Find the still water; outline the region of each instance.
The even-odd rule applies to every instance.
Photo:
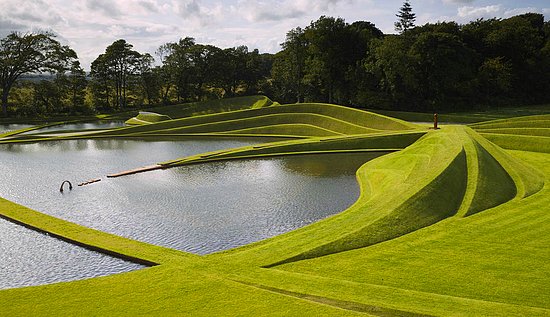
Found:
[[[10,222],[0,218],[0,289],[46,284],[57,282],[77,280],[119,273],[144,268],[144,266],[88,250],[68,243]]]
[[[30,131],[23,133],[24,134],[47,133],[57,131],[67,131],[80,130],[103,129],[108,129],[120,127],[125,126],[124,121],[116,120],[117,121],[99,120],[100,121],[89,122],[85,122],[71,123],[56,125]]]
[[[350,154],[294,156],[267,159],[230,161],[195,165],[156,171],[110,179],[103,177],[110,173],[212,150],[258,143],[258,140],[242,139],[195,139],[186,141],[81,140],[0,146],[0,196],[48,214],[96,229],[150,243],[199,254],[205,254],[240,246],[293,230],[344,210],[358,198],[359,190],[355,176],[356,169],[365,162],[381,154]],[[59,186],[63,180],[70,180],[74,184],[98,177],[102,178],[101,182],[59,193]]]
[[[32,127],[32,125],[26,124],[0,124],[0,134],[17,130],[28,128]]]

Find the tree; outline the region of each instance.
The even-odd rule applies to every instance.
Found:
[[[2,115],[7,117],[8,97],[11,89],[16,81],[24,74],[32,73],[55,72],[64,71],[77,57],[76,53],[67,46],[63,46],[56,40],[54,35],[50,33],[26,33],[12,32],[4,38],[0,40],[0,87],[2,90],[1,102],[2,106]]]
[[[93,106],[97,109],[107,110],[110,106],[110,93],[111,95],[110,73],[108,65],[105,54],[101,54],[91,63],[91,72],[92,80],[90,84],[90,89],[92,94]]]
[[[417,87],[414,68],[415,64],[413,59],[408,53],[411,45],[403,36],[391,35],[382,39],[371,42],[371,54],[367,59],[365,63],[365,68],[368,73],[378,81],[378,86],[379,90],[386,94],[392,102],[393,108],[398,108],[410,110],[417,110],[418,96],[416,85]]]
[[[305,64],[308,44],[306,40],[304,31],[299,26],[286,34],[286,41],[282,44],[283,50],[287,51],[288,63],[287,67],[289,72],[289,78],[291,86],[296,95],[296,102],[302,102],[304,98],[303,79],[305,72]]]
[[[315,99],[321,99],[330,103],[335,102],[341,103],[345,101],[342,92],[346,85],[345,76],[349,60],[348,56],[352,53],[348,46],[351,42],[351,35],[347,23],[341,18],[336,18],[321,16],[318,20],[311,23],[305,30],[305,38],[308,43],[308,57],[306,61],[307,71],[305,78],[305,83],[315,90],[313,93]]]
[[[106,48],[105,53],[101,54],[93,61],[91,66],[92,84],[91,90],[94,95],[94,103],[101,108],[111,107],[122,109],[128,105],[128,94],[132,84],[136,83],[135,78],[142,62],[141,55],[139,52],[132,50],[132,45],[127,43],[123,38],[114,42]],[[112,105],[108,102],[112,100]]]
[[[409,51],[409,56],[414,60],[416,81],[418,85],[416,89],[421,95],[429,110],[453,110],[452,108],[460,103],[461,100],[467,100],[472,90],[468,87],[471,83],[475,73],[474,60],[476,54],[462,42],[459,37],[447,33],[431,32],[426,32],[419,35],[413,44]]]
[[[71,66],[71,67],[67,76],[69,99],[69,104],[73,111],[84,108],[85,92],[87,85],[86,73],[81,67],[79,61],[74,61]]]
[[[180,39],[177,43],[169,43],[163,44],[157,51],[157,55],[161,56],[162,66],[162,79],[169,81],[164,84],[163,99],[166,104],[168,100],[168,95],[171,87],[175,87],[177,96],[178,103],[183,96],[184,100],[188,96],[188,91],[191,74],[190,72],[191,68],[189,53],[190,48],[195,45],[195,39],[190,37]]]
[[[412,12],[412,8],[409,2],[409,0],[405,0],[396,17],[398,17],[398,21],[394,23],[395,29],[397,31],[401,34],[406,31],[410,29],[414,28],[415,24],[414,23],[416,19],[416,15]]]
[[[158,80],[157,73],[153,69],[154,58],[148,53],[144,53],[138,59],[137,70],[138,79],[144,98],[150,106],[153,102],[153,101],[157,99],[160,88],[158,84]]]
[[[116,41],[106,48],[105,55],[106,61],[111,73],[115,86],[115,95],[117,107],[121,108],[121,109],[127,106],[127,93],[129,80],[129,76],[133,75],[139,63],[140,54],[136,51],[132,50],[133,46],[125,41],[124,38]]]

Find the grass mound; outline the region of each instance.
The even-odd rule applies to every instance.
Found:
[[[172,120],[172,118],[166,115],[156,113],[152,112],[148,112],[140,111],[138,115],[138,116],[132,118],[126,121],[125,123],[129,125],[140,125]]]
[[[362,134],[375,133],[383,131],[412,130],[418,126],[403,121],[376,114],[339,106],[326,104],[292,104],[294,105],[275,106],[202,115],[166,121],[140,126],[122,128],[96,134],[100,136],[133,135],[201,134],[210,133],[229,133],[235,130],[235,134],[249,133],[253,131],[261,131],[263,136],[272,134],[301,136],[305,137],[348,134]],[[284,129],[291,128],[292,132]]]
[[[392,239],[435,223],[452,215],[458,210],[463,197],[466,184],[466,160],[462,147],[454,143],[447,133],[430,133],[404,150],[371,161],[362,166],[358,172],[358,178],[361,184],[361,197],[352,207],[342,214],[329,220],[335,226],[314,232],[316,246],[307,250],[295,250],[292,256],[276,262],[268,267],[364,247]],[[400,192],[398,197],[390,193]]]
[[[244,128],[222,132],[223,133],[235,135],[263,135],[286,136],[300,136],[305,137],[328,136],[342,135],[340,133],[309,124],[304,124],[300,123],[296,124],[288,123],[289,124],[265,125],[260,127]]]
[[[487,139],[505,149],[550,153],[550,115],[536,115],[489,121],[471,125],[471,127]]]
[[[401,134],[392,133],[372,135],[354,136],[347,136],[320,138],[313,138],[294,140],[275,142],[251,146],[247,146],[229,150],[223,150],[205,153],[161,163],[164,166],[169,167],[214,161],[234,159],[253,158],[284,155],[309,154],[345,152],[353,152],[370,151],[389,152],[402,149],[413,143],[425,134],[423,132],[399,133]]]
[[[343,212],[297,230],[235,249],[204,256],[196,256],[84,228],[0,199],[0,215],[70,241],[104,252],[159,265],[129,273],[66,283],[0,291],[0,300],[8,303],[6,315],[99,315],[103,314],[222,315],[351,315],[363,313],[388,316],[437,316],[450,314],[468,316],[550,316],[550,248],[550,209],[550,153],[550,146],[547,122],[550,118],[541,116],[483,122],[469,127],[444,125],[442,129],[428,132],[417,129],[415,125],[363,111],[323,104],[276,105],[227,111],[218,103],[205,110],[216,113],[185,117],[192,110],[173,105],[161,114],[177,119],[77,136],[82,138],[95,137],[185,135],[252,135],[293,137],[287,140],[204,153],[163,163],[167,167],[221,160],[297,154],[370,151],[394,152],[365,163],[355,174],[361,189],[359,199]],[[70,139],[45,135],[32,136],[33,140]],[[503,150],[500,146],[510,149],[528,149],[540,153]],[[27,141],[24,136],[7,141]]]
[[[246,109],[256,109],[271,106],[277,104],[265,96],[255,95],[257,96],[248,96],[204,101],[181,104],[169,106],[164,106],[147,109],[161,114],[167,115],[174,119],[214,113],[227,112]]]

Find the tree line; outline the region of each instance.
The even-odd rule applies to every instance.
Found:
[[[287,33],[282,51],[275,55],[272,73],[274,94],[278,100],[288,102],[321,101],[361,107],[417,111],[453,111],[479,109],[499,106],[550,103],[550,22],[544,22],[544,15],[532,13],[524,14],[505,19],[481,19],[462,25],[452,22],[431,23],[418,27],[414,26],[414,14],[404,5],[405,12],[400,12],[396,28],[399,34],[385,35],[371,23],[362,21],[349,24],[340,18],[322,17],[305,28],[296,28]]]
[[[222,49],[212,45],[201,44],[189,37],[161,45],[153,55],[136,51],[131,44],[122,39],[113,42],[92,62],[89,74],[83,70],[74,51],[69,47],[60,44],[52,33],[11,33],[0,41],[0,80],[2,115],[38,115],[58,113],[78,114],[119,110],[146,105],[170,104],[252,94],[264,94],[279,102],[326,102],[358,107],[393,109],[416,111],[451,111],[481,109],[497,106],[550,103],[550,25],[541,14],[529,13],[505,19],[481,19],[462,25],[452,22],[429,23],[419,27],[414,25],[415,16],[407,0],[397,15],[396,29],[399,34],[385,34],[369,21],[347,23],[344,19],[323,16],[304,28],[298,27],[288,32],[279,52],[275,54],[262,54],[245,46]],[[21,80],[25,74],[51,73],[49,80]]]

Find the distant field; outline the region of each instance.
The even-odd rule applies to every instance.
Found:
[[[439,113],[438,118],[440,122],[449,123],[473,123],[492,120],[522,116],[550,114],[550,105],[538,105],[540,106],[518,107],[507,107],[489,110],[481,112],[447,113]],[[433,113],[408,112],[402,111],[380,110],[368,110],[370,111],[412,122],[433,122]]]

